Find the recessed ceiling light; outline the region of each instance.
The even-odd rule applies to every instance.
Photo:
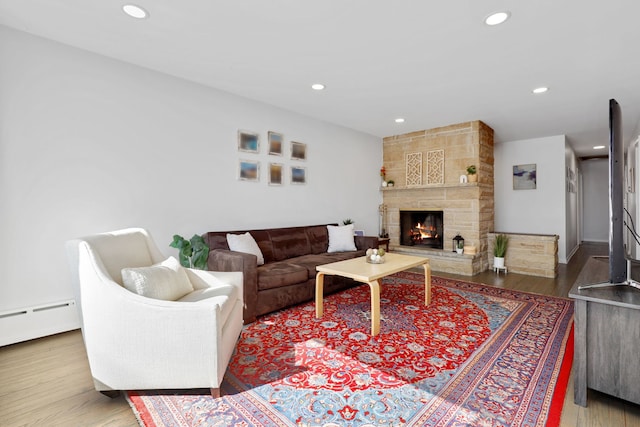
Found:
[[[405,119],[403,118],[396,118],[395,121],[397,123],[404,123],[405,121]]]
[[[148,17],[149,15],[147,11],[141,7],[136,5],[131,4],[127,4],[122,7],[122,8],[125,13],[130,16],[137,19],[143,19]]]
[[[593,149],[598,150],[603,149],[606,147],[603,145],[597,145],[599,146],[594,146]]]
[[[532,90],[532,93],[537,94],[541,94],[546,92],[550,89],[547,87],[539,87]]]
[[[314,84],[312,84],[311,88],[318,91],[326,89],[325,88],[325,85],[318,83]]]
[[[510,16],[510,12],[508,11],[500,11],[502,12],[497,12],[491,14],[485,18],[485,24],[491,26],[499,25],[500,24],[506,21]]]

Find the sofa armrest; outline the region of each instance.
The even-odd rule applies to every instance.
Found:
[[[209,253],[208,261],[207,265],[209,270],[222,272],[227,271],[238,271],[242,272],[243,284],[243,300],[244,304],[243,317],[245,325],[256,320],[255,308],[257,303],[258,293],[257,266],[257,258],[255,255],[222,249],[215,249]]]
[[[370,248],[374,249],[378,249],[378,237],[374,236],[355,236],[355,243],[358,250],[365,250]]]

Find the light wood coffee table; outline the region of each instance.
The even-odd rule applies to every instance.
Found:
[[[317,266],[315,303],[316,307],[316,317],[320,318],[323,314],[323,288],[325,275],[335,275],[350,278],[356,281],[369,284],[371,292],[371,336],[378,335],[380,328],[380,279],[395,273],[423,265],[425,277],[425,305],[429,305],[431,301],[431,270],[428,258],[390,253],[386,253],[384,264],[371,264],[366,261],[366,256]]]

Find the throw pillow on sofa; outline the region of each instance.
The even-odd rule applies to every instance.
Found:
[[[257,265],[264,265],[264,257],[260,249],[252,235],[248,232],[239,235],[233,234],[226,234],[228,245],[231,251],[241,252],[256,255],[257,259]]]
[[[189,280],[185,271],[176,258],[170,256],[168,259],[160,263],[148,267],[126,268],[122,269],[121,273],[124,287],[130,291],[146,297],[163,300],[174,301],[186,295],[194,290],[193,286]]]
[[[357,249],[355,245],[353,224],[348,224],[350,225],[338,226],[327,225],[329,240],[329,244],[327,252],[331,253],[334,252],[339,252],[356,251]]]

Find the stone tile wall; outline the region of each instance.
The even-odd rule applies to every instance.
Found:
[[[509,239],[505,259],[505,263],[508,273],[516,273],[553,278],[557,277],[558,271],[558,235],[541,235],[506,233],[501,233],[507,235]],[[491,269],[493,265],[493,246],[495,235],[500,233],[488,233],[488,249],[487,256],[490,262]]]

